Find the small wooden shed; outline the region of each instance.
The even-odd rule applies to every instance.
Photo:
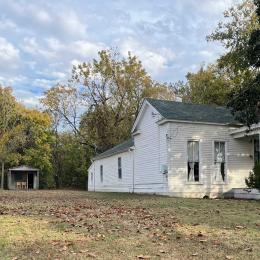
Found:
[[[35,189],[39,189],[39,169],[23,165],[24,166],[13,167],[15,168],[10,168],[8,172],[8,189],[13,190],[22,190]]]

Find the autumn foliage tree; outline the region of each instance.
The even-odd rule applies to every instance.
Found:
[[[80,143],[89,147],[92,151],[101,152],[130,137],[130,131],[132,124],[138,113],[143,98],[148,97],[153,97],[165,99],[174,99],[174,93],[170,88],[151,79],[136,56],[133,56],[129,53],[127,57],[123,58],[117,52],[103,50],[98,53],[98,59],[93,59],[91,62],[83,63],[73,67],[71,79],[66,86],[62,85],[55,86],[46,92],[42,101],[48,110],[61,116],[63,123],[71,128],[77,137]]]
[[[18,103],[12,94],[12,89],[9,87],[0,87],[0,158],[2,166],[1,188],[4,188],[4,179],[5,165],[29,164],[33,166],[41,169],[41,177],[42,183],[44,183],[48,174],[51,175],[50,152],[50,146],[51,138],[49,130],[50,122],[50,118],[48,114],[40,112],[41,111],[26,108],[22,105]]]

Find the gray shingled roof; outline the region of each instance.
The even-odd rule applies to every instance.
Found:
[[[219,106],[209,105],[195,104],[179,102],[162,100],[153,99],[147,98],[147,100],[165,119],[176,120],[186,121],[199,122],[216,123],[225,124],[230,124],[237,123],[234,118],[229,109]]]
[[[209,105],[195,104],[179,102],[162,100],[148,98],[146,99],[165,119],[174,120],[186,121],[197,122],[214,123],[225,124],[237,124],[234,118],[229,109],[225,108],[225,107]],[[134,146],[134,139],[130,139],[100,154],[93,158],[95,160],[100,159],[114,155],[123,152],[128,151],[130,147]]]
[[[119,144],[108,150],[94,157],[93,160],[101,159],[107,157],[123,152],[128,151],[133,145],[134,147],[134,140],[132,138],[125,141],[124,142]]]

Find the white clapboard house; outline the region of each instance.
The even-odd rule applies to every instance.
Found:
[[[151,193],[182,197],[214,197],[231,192],[233,188],[245,188],[245,180],[255,163],[259,161],[259,141],[260,125],[255,125],[249,133],[248,129],[235,121],[229,110],[223,107],[187,103],[152,99],[145,99],[132,129],[132,138],[93,158],[92,163],[89,169],[88,186],[89,191],[120,192]]]

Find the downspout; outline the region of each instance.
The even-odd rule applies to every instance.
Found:
[[[259,145],[258,150],[258,165],[260,162],[260,133],[259,131],[258,138],[258,147]]]
[[[93,183],[94,185],[93,190],[95,193],[95,161],[93,161],[94,165],[94,178]]]
[[[134,194],[135,190],[134,191],[135,187],[135,148],[130,148],[130,151],[134,152],[133,153],[132,158],[133,156],[133,166],[132,164],[133,170],[133,177],[132,182],[133,184],[132,191]]]

